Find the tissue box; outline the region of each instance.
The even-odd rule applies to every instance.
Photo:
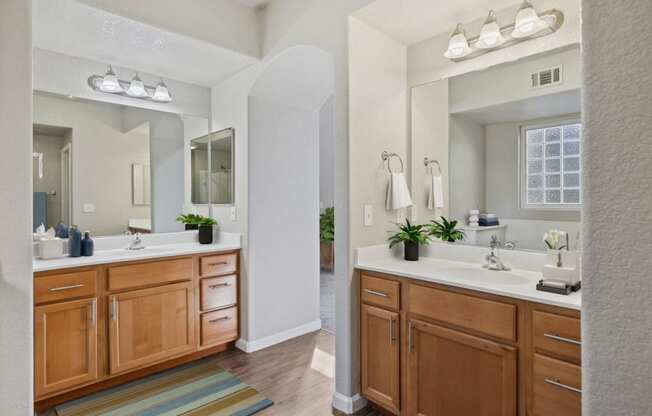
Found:
[[[57,238],[51,239],[44,239],[40,240],[38,254],[39,252],[39,258],[44,260],[62,257],[64,252],[63,248],[64,240]]]
[[[573,286],[577,284],[580,280],[580,273],[579,268],[575,267],[557,267],[553,265],[545,265],[542,272],[544,280],[552,280],[564,283],[568,285]]]

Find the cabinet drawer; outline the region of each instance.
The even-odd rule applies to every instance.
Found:
[[[533,343],[536,351],[548,353],[578,364],[581,362],[581,330],[580,319],[536,310],[532,312],[533,326]]]
[[[34,278],[34,297],[35,303],[41,303],[57,301],[81,297],[94,296],[96,292],[96,270],[76,272],[38,277]]]
[[[193,262],[192,258],[182,258],[184,259],[166,260],[137,264],[110,267],[108,270],[108,289],[111,291],[159,285],[174,282],[191,280],[193,276]]]
[[[363,273],[361,276],[361,299],[363,303],[374,305],[393,310],[398,310],[400,306],[400,283],[396,281],[375,277]]]
[[[202,257],[200,271],[201,277],[212,276],[234,273],[237,271],[237,254],[223,254],[221,255],[217,255]]]
[[[543,356],[538,354],[534,354],[533,365],[533,416],[581,416],[581,370],[579,366]]]
[[[201,314],[201,347],[219,344],[236,340],[238,336],[238,326],[237,307]]]
[[[201,279],[201,310],[204,311],[234,305],[237,303],[237,278],[234,274],[230,276]]]
[[[409,288],[409,312],[492,336],[511,341],[516,341],[516,317],[517,307],[514,305],[467,295],[411,284]]]

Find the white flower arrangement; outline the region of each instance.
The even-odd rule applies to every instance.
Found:
[[[546,245],[548,249],[553,250],[560,251],[564,249],[568,249],[568,236],[566,232],[559,230],[550,230],[543,234],[543,241]]]

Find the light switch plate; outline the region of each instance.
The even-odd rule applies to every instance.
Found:
[[[363,208],[364,216],[364,226],[373,226],[373,205],[369,204],[365,204]]]
[[[86,213],[93,213],[95,212],[95,208],[94,204],[90,203],[84,203],[83,206],[83,212]]]
[[[237,210],[236,206],[232,206],[230,209],[230,217],[232,221],[236,221],[237,217]]]

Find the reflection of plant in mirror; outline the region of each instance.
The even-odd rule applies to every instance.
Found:
[[[335,234],[334,223],[335,219],[334,214],[334,207],[327,207],[324,211],[320,216],[320,240],[325,243],[332,243],[334,240],[334,232]]]
[[[406,218],[406,223],[404,224],[397,223],[399,231],[391,235],[388,239],[391,248],[402,242],[407,243],[428,244],[430,240],[429,234],[425,228],[425,225],[412,225]]]
[[[465,234],[461,231],[456,229],[458,221],[454,220],[449,220],[442,216],[441,217],[441,221],[433,220],[431,222],[428,226],[429,230],[429,234],[447,242],[454,242],[460,240],[464,240]]]
[[[177,217],[176,221],[188,225],[201,225],[210,226],[218,224],[216,220],[212,218],[203,216],[196,214],[184,214],[186,215],[181,215]]]

